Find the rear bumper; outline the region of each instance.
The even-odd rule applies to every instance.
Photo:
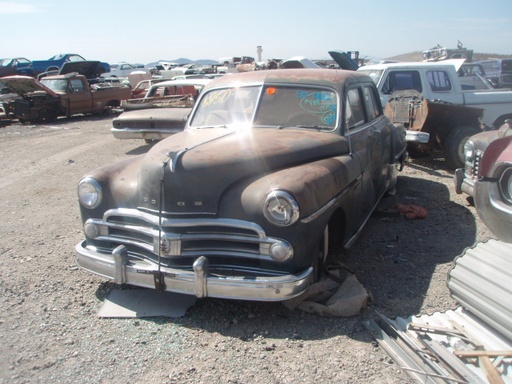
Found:
[[[425,132],[406,130],[406,142],[421,143],[428,143],[430,138],[430,137],[429,133]]]
[[[118,246],[111,254],[100,252],[92,248],[86,248],[85,241],[76,245],[75,249],[78,265],[85,270],[112,280],[119,284],[125,283],[137,286],[193,295],[200,298],[205,297],[212,297],[232,299],[262,301],[284,301],[300,295],[313,281],[313,269],[309,268],[298,274],[285,274],[277,276],[225,276],[217,274],[210,274],[208,259],[202,256],[195,260],[192,271],[162,267],[158,270],[157,264],[143,260],[128,259],[125,246]]]

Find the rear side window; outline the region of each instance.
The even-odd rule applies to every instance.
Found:
[[[420,76],[418,71],[408,70],[407,71],[394,71],[389,73],[384,83],[382,90],[383,94],[390,94],[396,91],[407,90],[415,90],[421,93],[422,89]]]
[[[426,75],[430,86],[432,91],[437,92],[448,91],[452,90],[452,85],[448,75],[445,71],[441,70],[434,71],[428,71]]]
[[[374,87],[368,86],[363,86],[363,93],[364,98],[367,108],[368,116],[369,120],[373,120],[382,114],[381,108],[377,98],[376,91]]]
[[[346,125],[349,130],[360,126],[364,124],[365,122],[364,107],[360,93],[358,88],[354,89],[350,89],[347,94],[346,103],[346,113],[345,115]]]
[[[82,92],[84,91],[84,87],[82,81],[78,79],[72,79],[71,82],[71,87],[74,92]]]

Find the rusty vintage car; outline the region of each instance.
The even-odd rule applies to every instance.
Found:
[[[454,175],[455,191],[459,194],[466,193],[471,200],[474,196],[474,187],[476,182],[480,176],[480,167],[483,155],[490,143],[491,143],[495,140],[505,137],[512,136],[512,121],[507,119],[507,122],[498,129],[494,130],[483,131],[469,137],[464,146],[464,166],[456,169]]]
[[[203,79],[192,79],[165,81],[156,83],[149,88],[144,98],[125,100],[122,105],[125,110],[117,117],[113,119],[111,131],[114,137],[120,139],[143,139],[148,143],[153,143],[183,130],[196,99],[202,90],[211,80],[202,78]]]
[[[399,172],[406,156],[405,131],[391,123],[384,115],[375,85],[368,76],[352,71],[317,69],[284,69],[277,71],[257,71],[224,76],[209,83],[200,95],[184,130],[157,143],[145,154],[102,167],[87,174],[78,182],[78,195],[85,239],[75,246],[78,264],[83,269],[121,283],[206,297],[267,301],[283,301],[301,294],[320,274],[326,259],[352,245],[383,195],[394,192]]]
[[[475,205],[478,215],[495,236],[499,239],[508,243],[512,243],[512,136],[508,136],[492,141],[483,153],[479,170],[479,178],[475,181],[474,192],[474,199]]]

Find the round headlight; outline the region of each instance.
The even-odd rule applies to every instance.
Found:
[[[96,208],[101,203],[102,199],[102,190],[100,185],[95,179],[87,177],[81,180],[78,185],[78,195],[79,201],[83,206],[87,208],[92,209]]]
[[[473,158],[475,154],[475,149],[474,144],[471,140],[467,140],[464,146],[464,151],[465,159],[469,161],[471,161]]]
[[[512,204],[512,168],[507,168],[502,174],[499,180],[499,187],[502,195],[505,200],[510,204]]]
[[[299,217],[299,207],[296,201],[289,193],[282,191],[273,191],[268,194],[264,204],[263,212],[265,217],[272,223],[279,226],[287,226],[296,222]]]

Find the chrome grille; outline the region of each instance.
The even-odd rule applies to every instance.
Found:
[[[279,240],[267,237],[263,229],[255,223],[240,220],[230,219],[201,218],[183,219],[160,218],[156,215],[135,209],[121,209],[108,210],[101,219],[90,219],[85,223],[99,227],[98,235],[93,240],[111,243],[112,249],[121,244],[134,248],[134,252],[150,253],[157,256],[160,249],[160,256],[168,258],[183,257],[214,256],[252,258],[271,260],[269,254],[270,246]]]
[[[481,158],[484,152],[480,150],[476,150],[475,153],[473,160],[469,163],[469,167],[467,167],[466,172],[471,179],[475,180],[478,178],[478,174]]]

